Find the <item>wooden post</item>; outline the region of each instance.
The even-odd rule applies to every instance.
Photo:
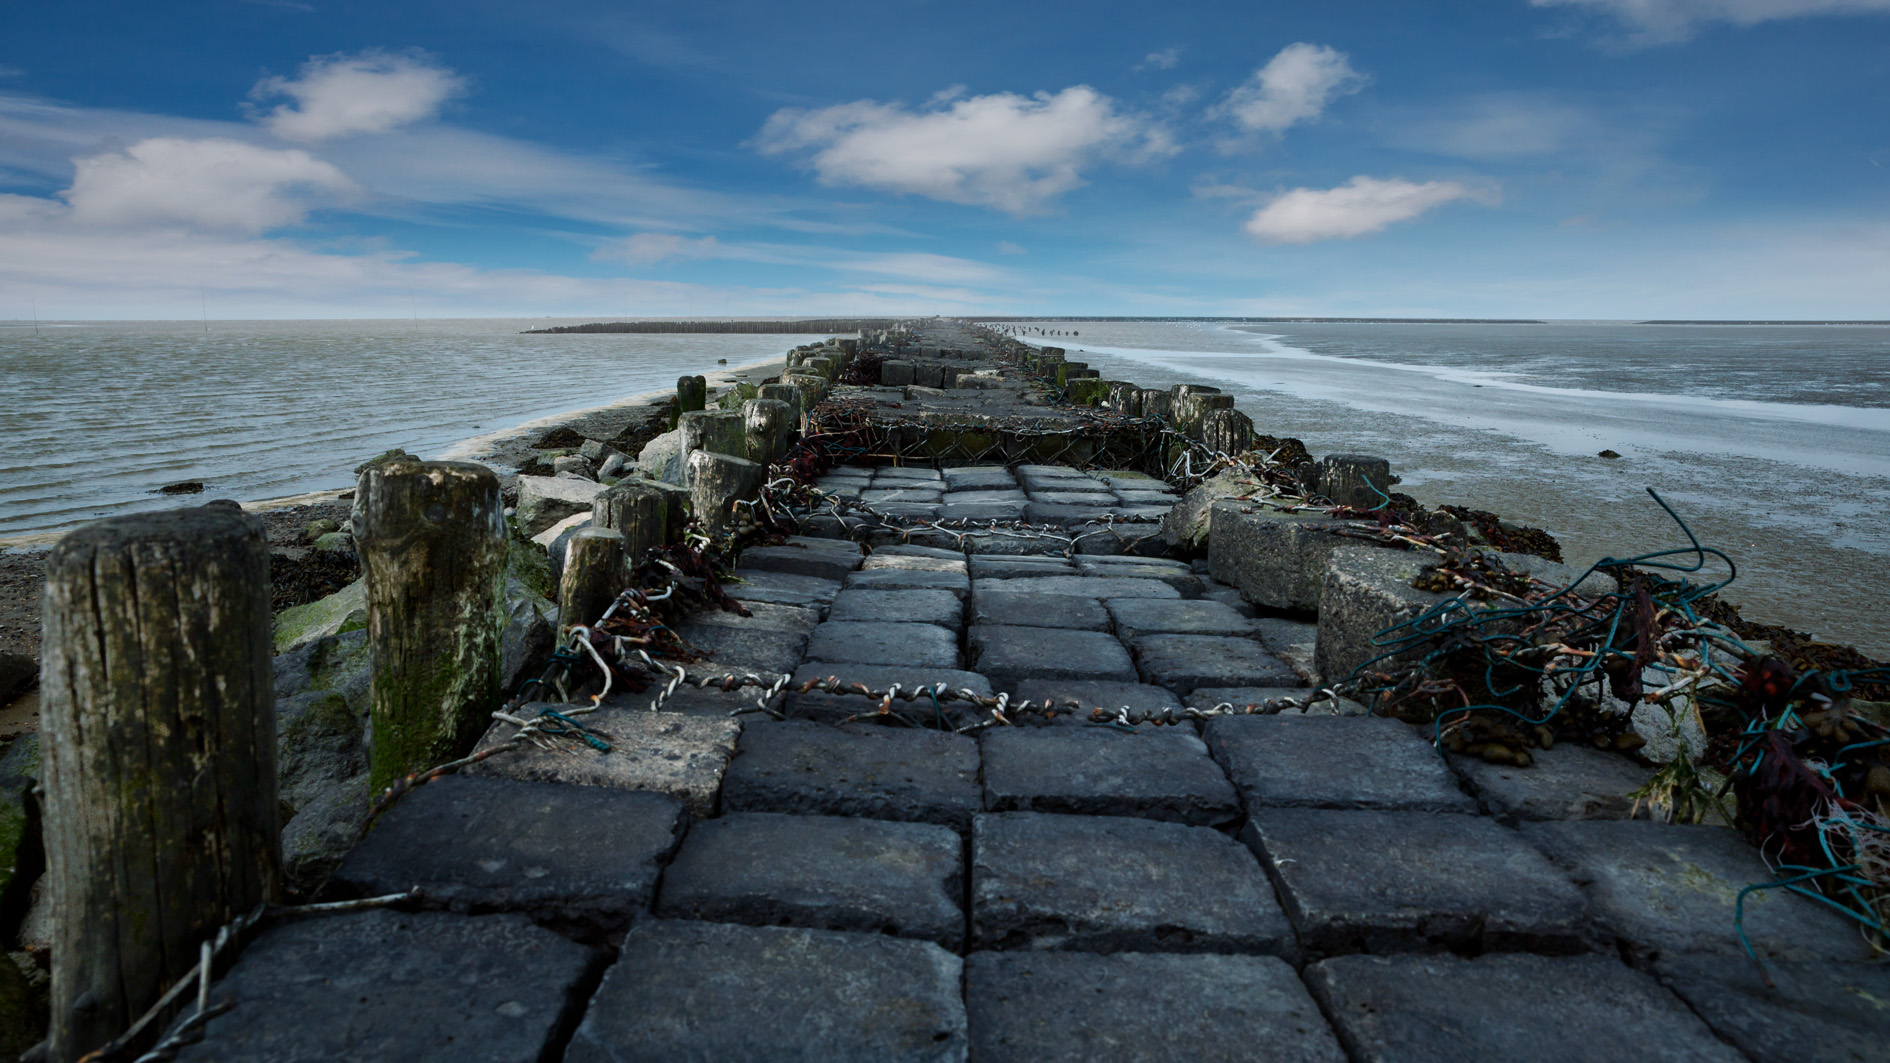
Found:
[[[707,386],[705,376],[680,376],[677,382],[677,414],[706,409]]]
[[[748,459],[765,467],[780,459],[786,452],[789,438],[791,410],[785,402],[773,399],[751,399],[743,407]]]
[[[41,720],[44,736],[45,837],[52,910],[51,1062],[68,1063],[122,1034],[173,983],[198,964],[200,944],[233,918],[279,896],[280,874],[268,543],[262,522],[231,505],[105,519],[67,535],[51,552],[45,567]]]
[[[473,463],[396,461],[364,469],[358,483],[352,519],[354,538],[366,579],[373,737],[370,764],[370,787],[376,793],[404,775],[454,758],[469,750],[490,723],[490,713],[499,706],[506,540],[499,481],[490,469]]]
[[[629,479],[603,492],[593,502],[593,527],[616,530],[624,536],[624,563],[626,577],[649,549],[666,544],[669,540],[670,519],[666,493],[646,480]]]
[[[559,593],[559,616],[561,627],[595,624],[624,587],[626,535],[614,529],[590,527],[577,531],[568,542]]]
[[[1251,449],[1255,433],[1253,422],[1244,412],[1230,408],[1209,411],[1203,418],[1201,436],[1204,443],[1210,450],[1237,456]]]
[[[700,449],[689,455],[690,477],[696,517],[705,528],[715,530],[726,529],[735,523],[735,502],[758,498],[766,475],[763,467],[744,459]]]

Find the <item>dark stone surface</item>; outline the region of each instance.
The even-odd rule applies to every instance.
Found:
[[[878,700],[850,694],[830,694],[817,690],[802,695],[797,688],[811,679],[838,678],[846,684],[862,684],[875,691],[886,691],[896,682],[902,693],[942,682],[952,691],[968,689],[978,696],[991,696],[993,687],[985,676],[963,670],[892,665],[873,665],[809,662],[795,671],[783,703],[788,714],[837,723],[855,714],[876,712]],[[963,701],[942,700],[935,706],[930,696],[920,695],[915,701],[893,700],[892,710],[910,719],[922,717],[931,726],[942,716],[955,727],[983,717],[986,711]]]
[[[733,574],[741,582],[727,582],[721,587],[729,597],[746,602],[752,601],[817,609],[823,613],[840,590],[839,582],[814,577],[738,568]]]
[[[974,820],[972,845],[971,930],[974,947],[1102,952],[1130,951],[1267,953],[1292,961],[1297,951],[1288,923],[1252,854],[1214,829],[1144,819],[1015,812],[982,814]]]
[[[1142,681],[1162,686],[1183,694],[1197,687],[1268,687],[1296,685],[1300,679],[1291,668],[1263,648],[1257,640],[1247,637],[1177,634],[1140,635],[1131,642]]]
[[[1206,710],[1224,702],[1241,708],[1247,705],[1261,705],[1275,699],[1288,697],[1304,699],[1314,693],[1311,689],[1303,687],[1198,687],[1191,691],[1186,698],[1186,704],[1191,707]]]
[[[1016,486],[1017,480],[1007,469],[997,466],[966,466],[941,470],[943,479],[949,491],[978,488],[1010,488]]]
[[[1736,896],[1745,886],[1773,881],[1776,877],[1742,836],[1723,827],[1674,825],[1634,819],[1523,823],[1521,834],[1564,867],[1583,888],[1602,931],[1619,937],[1639,960],[1652,960],[1675,954],[1707,952],[1731,954],[1746,963],[1734,926]],[[1752,947],[1761,957],[1785,960],[1865,959],[1869,952],[1852,923],[1814,901],[1778,889],[1756,890],[1745,898],[1743,928]]]
[[[748,616],[725,610],[712,608],[702,610],[691,615],[688,622],[693,625],[726,626],[745,628],[760,628],[807,633],[823,619],[820,609],[760,602],[745,602],[741,603]]]
[[[279,922],[264,930],[211,992],[211,1003],[231,1002],[234,1009],[208,1021],[204,1041],[184,1047],[175,1058],[193,1061],[337,1061],[389,1060],[459,1063],[540,1059],[582,1004],[577,995],[592,960],[591,950],[515,915],[473,917],[437,912],[411,914],[377,910]]]
[[[736,756],[725,777],[722,794],[724,810],[782,812],[935,823],[965,829],[982,806],[977,740],[935,731],[862,724],[835,726],[805,721],[756,720],[745,727]]]
[[[646,921],[631,929],[617,963],[607,972],[564,1058],[569,1063],[670,1063],[687,1060],[754,1063],[794,1060],[846,1063],[962,1063],[966,1058],[966,1024],[960,988],[962,961],[934,943],[831,931],[679,921]]]
[[[1029,811],[1141,817],[1191,824],[1214,826],[1230,822],[1241,814],[1235,792],[1192,729],[1146,728],[1131,733],[1106,727],[1058,727],[1050,728],[993,728],[981,737],[987,811]]]
[[[971,624],[996,624],[1016,626],[1062,628],[1093,631],[1108,631],[1111,626],[1110,615],[1099,600],[1066,595],[1041,595],[1018,591],[980,590],[972,596],[969,620]]]
[[[1861,1063],[1882,1058],[1890,1048],[1890,966],[1883,963],[1769,963],[1765,968],[1774,985],[1768,989],[1754,964],[1712,956],[1685,956],[1661,961],[1658,976],[1721,1036],[1756,1063]]]
[[[473,776],[447,776],[406,794],[347,855],[332,882],[355,896],[376,896],[420,888],[426,902],[464,911],[522,910],[543,921],[615,930],[649,902],[661,864],[677,846],[683,802],[665,794]]]
[[[843,540],[794,536],[785,545],[749,547],[741,552],[737,563],[741,568],[807,576],[838,581],[860,565],[863,556],[858,544]]]
[[[1167,583],[1186,599],[1198,599],[1205,589],[1203,581],[1185,566],[1156,559],[1148,559],[1129,556],[1101,556],[1081,555],[1077,563],[1079,573],[1084,575],[1117,578],[1149,579]]]
[[[1017,699],[1033,701],[1052,699],[1064,710],[1049,722],[1058,725],[1088,726],[1093,709],[1149,711],[1182,706],[1183,702],[1166,689],[1145,684],[1117,681],[1069,679],[1028,679],[1017,683],[1013,693]],[[1189,722],[1182,725],[1192,732],[1198,730]],[[1027,726],[1037,722],[1033,717],[1022,722]],[[1079,704],[1072,708],[1067,705],[1072,698]]]
[[[1105,521],[1112,511],[1113,496],[1098,496],[1109,498],[1107,503],[1087,505],[1076,505],[1035,501],[1025,504],[1025,519],[1033,523],[1066,525],[1093,521],[1100,522]]]
[[[877,590],[924,590],[931,589],[948,591],[962,598],[969,595],[971,587],[970,578],[964,573],[954,572],[883,568],[866,571],[858,571],[849,576],[845,583],[846,589]]]
[[[937,518],[942,521],[966,520],[971,521],[1016,520],[1023,517],[1027,503],[1015,501],[956,502],[947,500],[937,511]]]
[[[1232,608],[1221,603],[1199,600],[1116,599],[1107,604],[1115,623],[1115,629],[1125,640],[1148,634],[1197,634],[1230,636],[1253,635],[1258,626]]]
[[[1740,1054],[1715,1039],[1705,1026],[1649,977],[1605,956],[1546,957],[1505,953],[1468,959],[1447,955],[1337,957],[1308,967],[1305,981],[1330,1018],[1355,1063],[1592,1063],[1619,1060],[1657,1060],[1663,1063],[1739,1063]]]
[[[1058,484],[1047,489],[1033,488],[1028,491],[1030,501],[1035,502],[1077,507],[1094,507],[1105,508],[1113,506],[1119,501],[1113,493],[1106,490],[1091,491],[1062,489],[1062,485]]]
[[[690,644],[707,652],[708,659],[688,664],[691,673],[763,672],[790,673],[802,660],[809,637],[806,632],[721,624],[701,624],[689,623],[676,627],[674,632]]]
[[[1563,743],[1548,750],[1532,750],[1533,765],[1525,768],[1489,763],[1475,757],[1449,756],[1450,765],[1468,784],[1488,813],[1509,824],[1530,820],[1615,819],[1633,818],[1635,801],[1627,795],[1645,785],[1651,770],[1619,754]],[[1643,806],[1637,814],[1645,819],[1649,811]]]
[[[969,571],[974,579],[1000,579],[1043,576],[1074,575],[1076,570],[1069,561],[1059,556],[1040,555],[1036,556],[995,554],[985,555],[972,554],[968,559]]]
[[[661,917],[842,930],[930,940],[955,950],[963,946],[964,918],[958,901],[964,895],[962,838],[949,827],[928,823],[738,811],[694,826],[665,874],[655,911]]]
[[[1291,966],[1272,956],[1124,953],[1109,956],[1061,952],[977,952],[965,959],[966,995],[973,1055],[983,1063],[1093,1063],[1097,1061],[1133,1060],[1148,1063],[1244,1063],[1260,1058],[1272,1063],[1344,1063],[1345,1055]]]
[[[830,621],[815,629],[810,637],[806,653],[807,660],[837,664],[869,664],[958,669],[962,663],[955,632],[950,629],[928,624]]]
[[[844,589],[835,600],[829,615],[835,621],[922,623],[956,629],[964,624],[965,605],[957,595],[945,590],[882,590]]]
[[[1241,836],[1262,860],[1276,885],[1302,945],[1310,955],[1426,950],[1574,952],[1583,948],[1584,910],[1582,895],[1562,873],[1513,832],[1484,817],[1405,811],[1346,811],[1315,809],[1257,809]]]
[[[878,558],[895,557],[921,557],[962,562],[966,559],[964,553],[958,550],[907,544],[891,544],[874,549],[873,556]]]
[[[1476,803],[1458,788],[1457,781],[1435,749],[1411,727],[1396,720],[1375,717],[1229,716],[1209,720],[1203,734],[1217,761],[1226,769],[1250,812],[1265,807],[1371,808],[1474,813]]]
[[[1137,676],[1134,664],[1120,642],[1106,633],[1053,628],[979,624],[968,629],[967,642],[974,667],[1001,688],[1031,678],[1105,679],[1131,681]]]

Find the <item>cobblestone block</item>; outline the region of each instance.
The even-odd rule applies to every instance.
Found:
[[[713,1060],[717,1063],[771,1063],[782,1060],[830,1061],[834,1063],[963,1063],[968,1049],[959,958],[933,943],[835,931],[660,920],[638,923],[626,938],[619,960],[606,973],[564,1057],[567,1063],[669,1063],[680,1060]]]
[[[942,478],[949,490],[997,488],[1015,488],[1017,481],[1009,470],[999,466],[964,466],[941,470]]]
[[[1773,984],[1768,987],[1755,965],[1711,956],[1686,956],[1661,961],[1658,976],[1717,1033],[1756,1063],[1856,1063],[1881,1056],[1890,1040],[1890,967],[1883,964],[1768,963],[1765,972]]]
[[[972,521],[1017,520],[1023,517],[1027,503],[1019,501],[997,501],[993,502],[982,502],[948,503],[940,506],[936,517],[942,521]]]
[[[1459,789],[1456,779],[1432,745],[1407,724],[1379,717],[1229,716],[1209,720],[1203,734],[1216,759],[1230,775],[1250,813],[1266,807],[1365,808],[1475,813],[1476,803]]]
[[[1031,501],[1025,505],[1024,518],[1034,524],[1071,525],[1090,523],[1102,524],[1107,522],[1114,512],[1115,501],[1111,495],[1107,503],[1081,505],[1049,502]]]
[[[988,624],[970,626],[967,641],[975,668],[999,686],[1008,688],[1027,678],[1102,679],[1132,681],[1136,678],[1136,669],[1126,650],[1113,636],[1100,632],[1052,628]]]
[[[823,618],[819,609],[760,602],[744,602],[743,607],[748,616],[726,610],[710,608],[692,614],[689,619],[690,625],[710,625],[754,629],[766,629],[809,633]]]
[[[1302,947],[1311,955],[1405,951],[1580,951],[1585,943],[1583,895],[1543,856],[1511,831],[1484,817],[1423,812],[1256,809],[1242,835],[1273,878]]]
[[[1297,674],[1262,647],[1258,641],[1249,637],[1175,634],[1142,634],[1130,640],[1142,680],[1184,694],[1199,686],[1223,687],[1244,686],[1268,687],[1292,685],[1299,680]],[[1131,610],[1116,612],[1119,619]],[[1112,612],[1118,609],[1118,603],[1111,603]]]
[[[814,630],[810,637],[806,655],[808,660],[840,664],[865,664],[896,665],[926,668],[958,669],[962,663],[955,631],[934,625],[907,623],[873,623],[831,620]]]
[[[1297,951],[1288,923],[1254,857],[1233,840],[1211,828],[1143,819],[1014,812],[982,814],[973,823],[970,933],[975,948],[1085,951],[1265,953],[1293,961]]]
[[[968,559],[969,572],[974,579],[1075,575],[1074,563],[1059,556],[1035,556],[994,554],[986,555],[973,554]]]
[[[933,571],[891,568],[877,568],[872,570],[855,572],[848,577],[844,587],[848,589],[897,591],[916,590],[946,590],[962,598],[969,596],[972,582],[965,573],[946,571]]]
[[[900,481],[912,483],[931,483],[936,484],[942,481],[942,476],[939,470],[924,467],[902,466],[877,466],[874,470],[875,481]]]
[[[1043,596],[1020,591],[986,590],[973,595],[968,616],[971,624],[1000,624],[1016,626],[1065,628],[1078,630],[1107,631],[1111,628],[1110,614],[1099,600],[1065,595]]]
[[[1604,956],[1549,957],[1502,953],[1469,959],[1446,955],[1344,956],[1309,966],[1305,981],[1332,1020],[1341,1042],[1357,1063],[1587,1063],[1599,1060],[1659,1060],[1663,1063],[1739,1063],[1739,1054],[1713,1038],[1709,1030],[1649,977]]]
[[[1233,821],[1241,814],[1235,792],[1192,729],[1147,728],[1131,733],[1103,727],[992,728],[982,735],[985,805],[988,811],[1036,811],[1111,816],[1133,816],[1213,827]]]
[[[800,720],[758,720],[746,728],[723,789],[724,807],[731,812],[776,812],[935,823],[965,830],[982,806],[977,740],[937,731],[860,724],[836,726]]]
[[[1088,491],[1072,490],[1064,489],[1059,485],[1046,489],[1032,489],[1028,491],[1029,500],[1033,502],[1086,507],[1111,507],[1119,503],[1115,494],[1106,490]]]
[[[526,747],[463,768],[463,774],[654,792],[678,797],[693,818],[715,815],[717,793],[742,725],[735,720],[613,707],[584,716],[585,725],[608,734],[612,749],[607,755],[584,749],[574,753]],[[479,750],[509,740],[518,729],[512,724],[497,721],[480,741]],[[564,709],[570,706],[529,703],[516,712],[528,720],[545,708]]]
[[[825,580],[843,580],[847,573],[860,566],[863,557],[859,545],[846,540],[792,536],[785,545],[749,547],[741,552],[737,563],[741,568],[814,577]]]
[[[1318,610],[1326,565],[1333,550],[1354,542],[1331,533],[1347,523],[1319,513],[1282,513],[1248,501],[1227,499],[1213,502],[1209,511],[1208,554],[1213,578],[1238,588],[1248,601],[1268,608],[1309,612]]]
[[[964,918],[958,902],[964,893],[962,839],[953,829],[936,824],[841,817],[737,812],[695,825],[665,874],[655,913],[660,917],[701,919],[761,926],[798,926],[930,940],[955,950],[963,946]]]
[[[1219,603],[1200,600],[1118,599],[1110,602],[1108,607],[1118,633],[1126,640],[1145,634],[1199,634],[1225,636],[1253,636],[1257,630],[1257,625],[1230,607]]]
[[[974,580],[974,589],[980,591],[1014,591],[1037,595],[1064,595],[1100,599],[1131,598],[1181,598],[1180,592],[1165,582],[1149,579],[1072,575],[1049,575],[1008,578],[985,577]]]
[[[1619,754],[1563,743],[1551,749],[1532,751],[1533,764],[1526,768],[1494,764],[1473,757],[1449,756],[1450,764],[1469,785],[1487,812],[1509,825],[1528,820],[1633,819],[1635,801],[1627,795],[1646,784],[1650,770]],[[1647,811],[1643,806],[1638,816],[1646,819]]]
[[[1259,1058],[1280,1063],[1345,1063],[1345,1055],[1291,966],[1273,956],[1124,953],[1109,956],[1059,952],[976,952],[966,959],[966,994],[972,1053],[982,1063],[1092,1063],[1110,1060],[1171,1061],[1175,1063],[1244,1063]]]
[[[876,480],[873,488],[863,492],[860,499],[862,503],[881,510],[888,503],[939,503],[943,490],[935,485],[923,485],[888,487],[882,482]]]
[[[861,565],[863,571],[875,571],[885,569],[963,573],[967,571],[966,563],[963,554],[948,558],[930,555],[894,554],[885,552],[889,548],[878,550]],[[941,550],[935,553],[945,553]]]
[[[737,581],[723,583],[723,590],[731,598],[739,601],[786,605],[814,609],[823,613],[839,591],[841,584],[833,580],[789,574],[738,568],[733,574]]]
[[[872,556],[877,558],[896,557],[921,557],[964,562],[966,559],[963,550],[898,543],[876,548]]]
[[[952,629],[963,627],[966,604],[948,590],[914,590],[892,591],[851,589],[842,591],[835,601],[830,613],[831,619],[837,621],[924,623]]]
[[[783,673],[792,671],[801,661],[810,636],[807,632],[735,626],[724,624],[690,624],[678,625],[674,632],[688,643],[710,653],[709,660],[690,665],[692,671],[750,671]]]
[[[946,505],[986,503],[1015,503],[1020,505],[1031,500],[1025,492],[1015,487],[1008,488],[996,488],[949,490],[942,496],[941,501]]]

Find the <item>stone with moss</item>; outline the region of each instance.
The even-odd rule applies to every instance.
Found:
[[[276,615],[274,629],[274,649],[277,654],[289,653],[322,638],[365,628],[366,624],[365,581],[357,580],[332,595],[306,605],[291,607]]]

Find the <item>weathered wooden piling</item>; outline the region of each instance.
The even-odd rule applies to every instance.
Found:
[[[1251,449],[1256,434],[1252,419],[1244,412],[1230,408],[1208,411],[1202,419],[1200,436],[1204,444],[1209,450],[1230,455],[1240,455]]]
[[[800,388],[792,384],[778,382],[762,385],[758,390],[758,398],[781,401],[789,407],[789,424],[798,428],[804,415],[803,394]]]
[[[624,588],[626,536],[616,529],[589,527],[577,531],[568,542],[559,588],[559,617],[562,627],[594,624]]]
[[[734,505],[740,501],[751,501],[759,496],[765,475],[765,468],[748,460],[706,450],[700,450],[689,454],[689,475],[696,517],[704,527],[716,530],[726,529],[734,522]]]
[[[463,754],[486,728],[491,712],[499,705],[506,541],[499,481],[490,469],[473,463],[398,461],[365,468],[358,482],[352,520],[354,539],[365,573],[371,677],[372,746],[369,784],[376,792],[402,776]]]
[[[757,398],[747,401],[743,407],[748,459],[766,467],[785,456],[793,426],[791,421],[792,411],[787,404],[778,400]]]
[[[699,411],[706,408],[707,386],[705,376],[680,376],[677,382],[677,415],[692,411]]]
[[[280,878],[268,547],[262,522],[227,504],[99,521],[67,536],[48,555],[44,596],[41,723],[44,733],[45,838],[52,911],[51,1061],[67,1063],[117,1037],[199,961],[199,945],[224,924],[278,894]]]
[[[619,531],[624,537],[623,558],[626,576],[650,549],[663,545],[669,541],[672,522],[667,493],[648,480],[628,479],[601,493],[593,502],[593,527]]]

